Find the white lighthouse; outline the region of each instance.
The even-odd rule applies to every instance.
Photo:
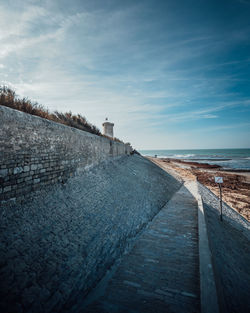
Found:
[[[114,138],[113,130],[114,124],[115,123],[111,123],[107,120],[109,119],[107,117],[105,121],[102,125],[103,127],[103,135],[113,138]]]

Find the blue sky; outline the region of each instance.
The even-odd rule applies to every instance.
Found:
[[[130,142],[138,149],[180,149],[203,148],[250,148],[250,0],[167,0],[163,1],[109,0],[56,0],[50,1],[28,0],[0,0],[0,83],[12,86],[20,96],[26,96],[44,105],[52,110],[70,111],[85,115],[88,120],[100,128],[106,116],[115,124],[115,136]]]

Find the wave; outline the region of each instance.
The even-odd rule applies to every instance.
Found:
[[[176,154],[172,156],[168,156],[170,157],[173,158],[188,158],[193,157],[196,155],[194,154]]]
[[[178,154],[172,155],[164,154],[166,155],[160,154],[154,153],[156,154],[150,154],[150,156],[155,156],[155,155],[159,158],[188,158],[193,157],[196,155],[194,154]],[[147,154],[142,154],[145,156],[147,156]]]

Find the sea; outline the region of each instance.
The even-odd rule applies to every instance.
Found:
[[[250,170],[250,149],[194,149],[190,150],[138,150],[144,156],[153,156],[157,155],[157,157],[162,158],[172,158],[203,163],[214,164],[222,166],[222,168],[229,170],[231,169],[236,170]]]

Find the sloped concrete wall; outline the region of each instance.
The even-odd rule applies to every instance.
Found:
[[[117,142],[76,129],[41,118],[2,106],[0,106],[0,200],[7,200],[11,198],[21,198],[33,191],[58,182],[65,182],[67,178],[80,172],[87,167],[94,165],[108,158],[123,155],[129,152],[128,148],[125,144]]]
[[[154,216],[166,203],[180,186],[178,181],[151,162],[137,155],[120,157],[103,162],[77,176],[71,178],[64,184],[54,184],[36,193],[33,198],[22,203],[10,201],[3,203],[0,209],[0,308],[1,312],[21,313],[73,312],[78,312],[75,308],[76,300],[82,299],[98,280],[104,275],[106,271],[123,252],[130,239],[134,237]]]

